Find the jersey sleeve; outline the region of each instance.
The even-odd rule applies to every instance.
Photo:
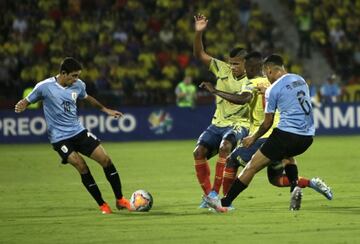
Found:
[[[79,80],[80,82],[80,91],[78,97],[80,99],[84,99],[88,96],[86,90],[86,85],[83,81]]]
[[[219,79],[219,78],[222,79],[227,78],[230,68],[228,64],[220,60],[213,58],[212,59],[210,63],[209,70],[210,71]]]
[[[277,106],[277,94],[275,90],[273,89],[267,89],[265,93],[265,113],[275,113]]]
[[[29,102],[32,103],[36,103],[38,101],[43,99],[44,95],[44,90],[45,84],[39,83],[38,83],[30,93],[29,93],[25,99]]]
[[[243,82],[243,83],[241,91],[241,93],[243,92],[247,92],[255,94],[256,92],[256,88],[255,90],[256,85],[257,84],[255,84],[251,81],[247,79]]]

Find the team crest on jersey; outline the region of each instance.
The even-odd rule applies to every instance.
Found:
[[[77,100],[78,94],[76,92],[72,92],[71,95],[72,98],[75,102]]]
[[[68,151],[68,149],[66,145],[63,145],[61,148],[61,149],[63,153],[67,153]]]

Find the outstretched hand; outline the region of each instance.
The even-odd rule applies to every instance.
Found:
[[[123,115],[124,114],[119,111],[106,108],[104,108],[103,111],[104,112],[110,116],[113,116],[115,118],[119,118],[123,116]]]
[[[199,86],[200,88],[204,88],[205,89],[211,93],[214,93],[216,90],[213,85],[212,83],[208,82],[202,82]]]
[[[195,23],[195,31],[201,32],[205,30],[207,26],[208,21],[206,17],[200,13],[195,16],[194,15]]]

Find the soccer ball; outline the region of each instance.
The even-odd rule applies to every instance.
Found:
[[[150,210],[153,204],[153,199],[152,195],[148,192],[144,190],[136,190],[132,195],[130,199],[131,208],[135,211],[145,212]]]

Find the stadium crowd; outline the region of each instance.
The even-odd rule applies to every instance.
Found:
[[[296,21],[299,34],[300,47],[298,51],[299,57],[303,57],[310,58],[312,48],[318,48],[326,58],[331,67],[338,75],[339,84],[333,84],[333,75],[331,75],[323,82],[319,88],[319,94],[323,96],[325,101],[335,101],[339,100],[346,101],[360,101],[360,5],[360,0],[345,0],[341,1],[337,0],[289,0],[288,3]],[[327,99],[328,96],[337,94],[340,99]]]
[[[174,88],[185,77],[192,77],[195,85],[205,80],[210,81],[215,80],[192,56],[193,26],[193,16],[199,11],[209,17],[209,29],[206,33],[204,41],[208,52],[214,57],[223,58],[233,46],[239,46],[260,51],[265,55],[276,52],[284,56],[290,72],[302,73],[302,66],[284,53],[282,43],[277,34],[278,30],[271,16],[262,12],[256,4],[250,0],[196,1],[142,0],[36,0],[16,1],[6,0],[0,2],[1,15],[0,26],[2,34],[0,38],[0,108],[7,108],[12,106],[26,88],[31,87],[43,79],[58,72],[58,64],[66,56],[72,56],[83,62],[84,70],[81,77],[86,82],[88,93],[97,96],[104,104],[125,105],[175,104]],[[293,3],[294,14],[299,18],[310,9],[313,14],[307,21],[311,21],[310,44],[319,46],[342,79],[352,84],[359,84],[360,47],[358,42],[359,34],[359,18],[355,18],[357,1],[317,1],[297,0]],[[206,103],[206,92],[199,90],[200,104],[202,99]],[[319,11],[318,4],[324,4],[326,12]],[[303,55],[308,55],[305,46]],[[344,7],[335,6],[330,3],[335,3]],[[349,15],[345,13],[347,9],[351,10]]]
[[[196,85],[205,80],[214,80],[192,55],[193,27],[193,16],[200,11],[210,17],[209,29],[205,37],[206,50],[215,57],[222,58],[233,46],[241,46],[261,51],[266,55],[275,51],[282,53],[281,43],[273,39],[273,33],[277,31],[271,16],[263,13],[256,4],[249,0],[198,1],[150,0],[146,1],[134,0],[60,0],[30,0],[18,2],[7,0],[0,3],[1,12],[0,67],[0,82],[2,86],[0,94],[0,107],[12,106],[14,100],[22,96],[22,92],[26,87],[33,86],[44,78],[57,73],[60,60],[66,56],[72,56],[80,60],[85,67],[81,77],[86,82],[88,93],[96,95],[105,103],[110,102],[115,105],[125,104],[138,105],[175,103],[174,89],[183,77],[191,76]],[[292,63],[287,56],[289,66],[297,72],[300,66]]]

